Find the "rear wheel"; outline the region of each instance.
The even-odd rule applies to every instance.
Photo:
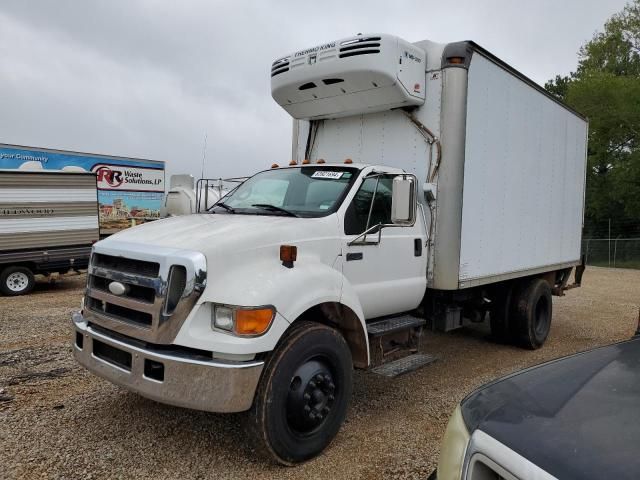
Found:
[[[352,391],[352,359],[348,345],[339,332],[327,326],[311,322],[303,321],[294,325],[271,355],[265,366],[249,418],[251,428],[259,450],[277,462],[286,465],[291,465],[311,459],[329,445],[338,432],[346,416]]]
[[[10,296],[24,295],[30,292],[35,287],[35,278],[33,273],[29,268],[21,266],[11,266],[4,269],[0,275],[0,291],[4,294]]]
[[[529,349],[536,349],[541,347],[544,343],[549,333],[552,319],[552,293],[548,282],[542,279],[534,279],[520,287],[513,298],[514,306],[514,331],[516,342],[522,346]]]
[[[512,320],[512,308],[513,286],[509,284],[500,287],[493,295],[492,306],[490,313],[490,322],[491,334],[494,340],[501,343],[510,343],[513,339],[512,331],[510,323]]]

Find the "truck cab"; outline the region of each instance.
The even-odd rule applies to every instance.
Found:
[[[334,404],[329,398],[338,396],[338,418],[343,418],[351,382],[351,364],[365,369],[371,363],[366,320],[383,318],[416,309],[425,295],[427,231],[423,215],[417,213],[415,177],[395,168],[348,163],[336,164],[317,163],[270,168],[251,177],[206,213],[142,225],[99,242],[94,248],[82,313],[74,316],[76,332],[75,350],[78,360],[95,373],[151,398],[184,407],[221,412],[247,411],[252,405],[270,353],[282,345],[284,337],[313,322],[341,337],[330,338],[322,353],[295,366],[302,372],[292,377],[303,383],[295,409],[305,420],[300,428],[303,434],[315,429]],[[406,327],[419,328],[425,320],[407,316]],[[328,376],[326,393],[316,385],[318,375]],[[348,359],[347,363],[333,357],[337,350]],[[315,424],[306,417],[314,411],[318,418]],[[407,337],[405,348],[416,348]],[[328,332],[319,331],[320,342]],[[299,461],[286,456],[284,462]],[[305,402],[305,395],[316,395]]]

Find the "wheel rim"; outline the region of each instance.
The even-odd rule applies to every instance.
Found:
[[[10,291],[15,292],[20,292],[24,290],[28,287],[29,283],[29,277],[25,273],[21,272],[13,272],[7,277],[6,282],[7,287]]]
[[[292,377],[287,398],[287,422],[292,431],[304,435],[308,435],[321,428],[331,413],[335,402],[336,382],[334,375],[324,359],[315,358],[307,361],[298,368]]]
[[[549,317],[549,305],[547,297],[540,297],[536,303],[535,312],[535,332],[537,336],[541,336],[545,335],[547,329]]]

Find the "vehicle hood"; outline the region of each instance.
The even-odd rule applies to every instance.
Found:
[[[319,236],[331,234],[335,237],[335,232],[331,227],[336,225],[336,219],[332,216],[317,218],[300,218],[271,215],[250,215],[217,213],[179,216],[146,223],[117,233],[100,242],[101,245],[112,247],[120,242],[144,244],[149,246],[170,247],[180,249],[200,251],[215,250],[228,246],[237,251],[268,245],[283,241],[296,242],[318,238]]]
[[[461,404],[462,413],[470,432],[480,429],[557,478],[606,479],[638,478],[640,474],[640,456],[637,449],[640,444],[640,338],[553,361],[515,374],[487,385],[468,396]]]

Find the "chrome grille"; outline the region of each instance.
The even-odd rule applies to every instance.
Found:
[[[108,301],[109,299],[105,299],[106,295],[98,294],[94,291],[92,296],[88,297],[86,304],[87,308],[92,311],[121,321],[129,322],[149,328],[152,326],[153,316],[152,312],[144,311],[148,308],[136,309],[122,306]]]
[[[162,248],[154,248],[154,255],[142,250],[144,246],[126,246],[126,256],[120,255],[112,249],[99,249],[100,245],[96,245],[89,267],[85,300],[85,316],[88,321],[107,329],[138,339],[159,344],[170,344],[173,340],[206,285],[206,262],[204,256],[197,252],[180,251],[177,255],[174,249],[166,249],[166,255],[162,254]],[[117,295],[110,291],[109,286],[113,281],[124,285],[124,293]],[[171,270],[184,272],[179,281],[170,281]]]
[[[157,277],[159,273],[160,264],[156,262],[152,262],[133,259],[96,253],[92,258],[92,264],[98,267],[124,272],[136,274],[149,277]]]
[[[128,290],[127,295],[133,299],[149,303],[154,303],[156,294],[155,288],[149,286],[145,286],[133,284],[127,284]],[[112,281],[110,278],[104,277],[95,274],[90,276],[90,287],[97,291],[101,291],[105,293],[109,293],[108,285]]]

